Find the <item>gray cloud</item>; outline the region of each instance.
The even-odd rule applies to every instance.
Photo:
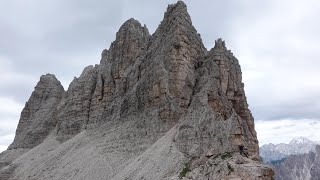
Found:
[[[319,123],[315,124],[310,124],[310,123],[315,121],[316,120],[308,119],[302,119],[296,120],[288,119],[286,120],[263,121],[256,121],[256,128],[257,134],[259,141],[260,146],[265,144],[272,143],[276,144],[283,143],[288,143],[294,138],[300,137],[302,136],[307,138],[313,141],[318,141],[320,137],[320,133],[318,133],[318,129],[320,128],[320,124]]]
[[[200,34],[207,48],[211,48],[217,38],[221,37],[226,40],[227,45],[239,60],[242,67],[246,91],[250,107],[256,119],[265,120],[274,120],[291,118],[296,119],[308,118],[313,119],[320,119],[320,105],[316,100],[320,95],[320,84],[317,78],[320,74],[318,70],[320,53],[319,40],[320,24],[314,21],[320,14],[317,8],[320,4],[317,0],[310,0],[308,3],[296,0],[284,0],[280,2],[276,0],[265,1],[245,0],[216,1],[206,0],[197,1],[185,0],[194,25]],[[169,3],[174,3],[175,0],[154,1],[144,0],[131,1],[127,0],[112,1],[100,0],[93,1],[77,0],[66,1],[62,0],[28,0],[24,1],[12,0],[0,2],[0,99],[6,97],[22,107],[29,97],[40,76],[47,73],[54,73],[66,88],[74,76],[79,76],[85,66],[99,63],[101,51],[109,46],[114,39],[118,29],[124,21],[132,17],[147,25],[150,31],[154,32],[162,19],[164,11]],[[16,126],[20,112],[16,112],[15,116],[10,118],[17,118],[11,123]],[[0,117],[4,117],[4,112],[0,111]],[[0,127],[0,134],[4,131]],[[0,118],[0,123],[5,121]]]

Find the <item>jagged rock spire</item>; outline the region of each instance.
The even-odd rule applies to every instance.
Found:
[[[216,40],[215,43],[214,49],[227,50],[226,46],[225,41],[224,41],[220,38]]]
[[[172,29],[181,28],[185,27],[186,28],[190,28],[189,30],[196,32],[195,28],[192,25],[191,17],[190,16],[187,10],[187,6],[186,5],[183,1],[179,1],[175,4],[172,4],[168,6],[167,10],[164,15],[164,18],[159,27],[155,33],[156,35],[158,30],[159,31],[165,30],[169,31]]]
[[[216,41],[216,46],[208,53],[193,25],[185,3],[179,0],[176,4],[169,5],[163,19],[155,33],[150,37],[147,28],[134,19],[130,19],[123,24],[110,48],[102,53],[101,64],[87,67],[79,78],[74,78],[66,94],[54,80],[51,84],[41,83],[30,99],[36,99],[27,104],[18,128],[15,146],[31,148],[40,143],[51,129],[53,135],[37,148],[32,149],[28,156],[22,156],[11,167],[16,168],[11,179],[22,177],[60,179],[177,179],[186,162],[191,170],[187,173],[186,179],[227,179],[231,178],[244,179],[270,179],[272,172],[269,168],[251,160],[258,157],[258,144],[254,128],[253,119],[247,104],[241,79],[241,71],[237,59],[226,50],[224,42],[220,39]],[[243,157],[239,152],[238,144],[245,145],[251,158]],[[55,84],[46,94],[41,89],[47,89]],[[47,127],[54,119],[59,122]],[[58,91],[65,95],[62,99]],[[40,107],[41,111],[31,111]],[[243,163],[237,163],[239,158]]]
[[[123,60],[128,61],[132,63],[136,57],[140,52],[143,49],[145,49],[146,44],[150,35],[148,29],[146,25],[142,26],[139,21],[136,20],[132,18],[128,20],[120,27],[120,28],[116,35],[116,39],[111,45],[110,49],[109,49],[112,54],[112,59],[115,61],[119,59],[119,60]]]
[[[132,40],[136,38],[148,38],[150,34],[148,29],[145,24],[143,27],[139,21],[134,19],[135,18],[130,18],[122,25],[116,35],[116,41],[121,41],[125,39],[128,40]]]
[[[192,89],[195,83],[195,68],[198,62],[202,60],[206,50],[201,39],[193,25],[185,3],[179,0],[176,4],[169,5],[164,15],[164,18],[150,40],[147,54],[148,60],[143,66],[151,67],[150,73],[153,73],[149,76],[153,81],[150,86],[154,83],[159,85],[152,88],[150,87],[155,93],[151,100],[146,101],[154,101],[153,98],[160,96],[160,99],[165,100],[171,98],[175,99],[175,104],[184,109],[189,105],[192,93]],[[163,93],[159,93],[160,89],[162,89]],[[166,80],[160,82],[160,79]],[[180,108],[175,108],[176,110]]]
[[[63,95],[64,91],[63,87],[61,84],[53,74],[47,74],[42,76],[37,84],[34,91],[22,111],[18,126],[16,131],[16,135],[13,143],[9,147],[8,149],[27,148],[32,148],[36,146],[41,143],[53,129],[57,123],[56,112],[57,114],[57,107]]]
[[[164,19],[171,17],[174,18],[174,17],[178,17],[182,18],[183,16],[183,18],[191,23],[191,18],[187,10],[187,8],[186,4],[182,1],[178,1],[176,4],[172,4],[168,6],[167,10],[164,15]]]

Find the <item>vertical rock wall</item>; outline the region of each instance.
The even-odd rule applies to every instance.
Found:
[[[142,26],[137,20],[129,19],[121,27],[109,49],[103,50],[100,65],[86,67],[79,78],[74,79],[65,93],[59,81],[52,75],[43,76],[40,81],[22,113],[15,140],[9,149],[20,148],[33,148],[42,142],[55,127],[57,141],[69,143],[79,132],[101,132],[103,138],[103,152],[114,153],[123,157],[136,157],[144,152],[168,132],[172,128],[171,138],[165,138],[170,147],[174,146],[176,155],[192,160],[193,169],[192,176],[206,179],[208,176],[220,178],[230,174],[229,162],[233,163],[236,170],[233,174],[239,176],[247,177],[251,175],[269,178],[273,173],[266,167],[255,169],[258,165],[250,160],[249,166],[243,166],[231,161],[217,161],[222,170],[215,168],[208,168],[199,174],[198,170],[209,164],[194,163],[206,158],[216,162],[213,158],[225,153],[238,156],[238,145],[244,145],[248,150],[249,157],[258,158],[258,144],[252,115],[247,104],[240,66],[238,61],[226,47],[224,41],[218,39],[213,49],[207,51],[203,44],[200,36],[194,28],[186,6],[181,0],[175,4],[169,5],[163,20],[153,35],[150,35],[146,26]],[[112,167],[119,157],[111,157],[109,153],[105,155],[115,161],[107,165]],[[241,174],[244,168],[247,173]]]
[[[42,75],[36,86],[34,91],[23,109],[21,115],[17,129],[15,138],[13,142],[8,149],[26,148],[30,149],[40,144],[56,126],[58,121],[57,115],[58,111],[58,106],[64,94],[64,90],[62,85],[56,78],[53,74]]]

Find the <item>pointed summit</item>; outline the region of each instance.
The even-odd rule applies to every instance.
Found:
[[[166,11],[165,16],[168,15],[177,15],[181,14],[182,15],[188,15],[188,19],[190,19],[190,17],[187,11],[187,5],[182,1],[178,1],[177,3],[169,5],[167,9],[167,13]]]
[[[156,92],[154,97],[150,97],[149,101],[153,101],[158,98],[164,101],[161,103],[165,104],[167,99],[174,99],[174,103],[177,107],[170,109],[166,109],[167,112],[180,111],[181,114],[188,106],[191,100],[193,89],[192,89],[195,84],[195,72],[196,66],[204,57],[206,50],[199,35],[193,25],[190,16],[187,11],[187,5],[181,1],[179,1],[175,4],[169,5],[164,15],[164,18],[155,32],[152,36],[148,44],[148,52],[147,50],[148,63],[153,63],[147,67],[152,67],[150,77],[153,82],[145,89],[155,89]],[[160,79],[166,79],[167,84],[158,82]],[[159,84],[159,88],[153,88],[152,84]],[[164,93],[159,94],[158,91],[161,86]],[[174,122],[173,118],[169,117],[170,121]]]
[[[141,50],[145,49],[145,47],[150,35],[148,30],[146,26],[142,26],[139,21],[136,20],[132,18],[128,20],[120,27],[120,28],[116,35],[116,40],[111,44],[110,49],[109,49],[112,55],[112,59],[115,60],[121,59],[123,60],[127,60],[131,62],[133,62]]]
[[[184,45],[190,45],[190,43],[195,43],[198,47],[199,45],[201,50],[205,49],[200,36],[197,32],[195,28],[192,24],[192,21],[190,16],[187,10],[187,5],[182,1],[178,1],[178,2],[174,4],[168,5],[167,10],[164,14],[164,18],[157,29],[152,38],[154,40],[158,38],[162,38],[162,36],[165,36],[169,38],[167,43],[169,42],[176,48],[181,47],[181,43],[183,42],[188,43]]]
[[[224,41],[220,38],[216,40],[215,43],[214,49],[227,50],[226,46],[225,41]]]
[[[32,148],[36,146],[41,143],[54,128],[57,122],[56,119],[57,108],[60,101],[63,95],[64,91],[63,87],[61,84],[53,74],[47,74],[42,76],[37,84],[30,98],[22,111],[18,126],[16,131],[16,135],[13,143],[9,147],[8,149],[27,148]]]
[[[145,24],[143,27],[139,21],[134,19],[135,18],[131,18],[125,22],[120,28],[116,35],[116,40],[112,44],[111,46],[119,43],[122,44],[126,43],[130,43],[135,40],[141,41],[145,41],[143,42],[144,44],[147,40],[150,34],[148,29]]]
[[[141,23],[137,20],[133,19],[135,18],[131,18],[129,19],[122,25],[117,33],[117,37],[121,34],[129,31],[130,32],[138,31],[142,31],[143,35],[149,35],[149,32],[145,24],[142,28],[142,26]]]
[[[164,19],[161,24],[164,25],[171,26],[175,25],[188,26],[192,25],[191,17],[190,16],[187,10],[187,5],[182,1],[178,1],[177,3],[169,5],[164,15]]]

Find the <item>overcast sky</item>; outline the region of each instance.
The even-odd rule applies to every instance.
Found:
[[[203,41],[208,49],[212,48],[216,39],[221,37],[239,60],[242,67],[243,75],[248,102],[256,120],[256,125],[260,144],[272,142],[286,142],[297,136],[305,136],[313,140],[320,140],[320,133],[311,129],[320,128],[320,71],[320,25],[319,21],[320,13],[320,1],[316,0],[303,1],[299,0],[230,0],[226,1],[208,0],[185,0],[194,25],[202,37]],[[74,76],[79,76],[85,66],[99,63],[102,50],[108,48],[110,44],[115,38],[115,34],[123,22],[132,17],[147,25],[148,29],[153,33],[162,19],[168,4],[176,2],[175,0],[113,0],[95,0],[91,1],[83,0],[0,0],[0,148],[1,152],[12,142],[21,111],[42,74],[54,73],[66,89]]]

